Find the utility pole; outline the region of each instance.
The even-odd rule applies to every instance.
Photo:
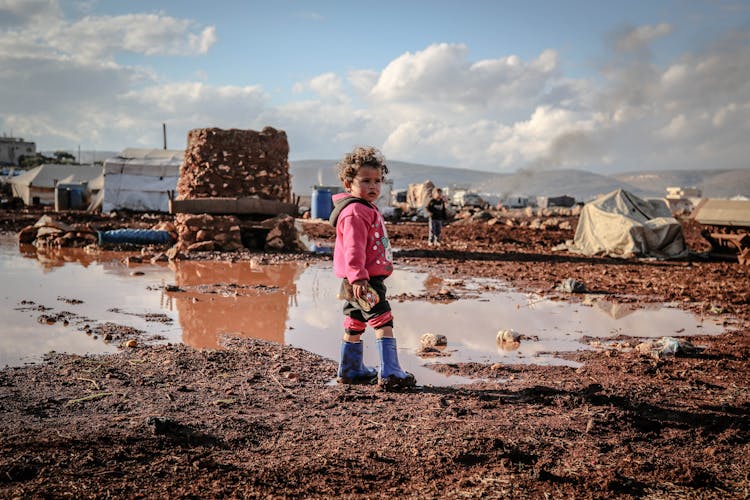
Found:
[[[166,126],[166,123],[164,123],[162,124],[163,130],[163,149],[166,150],[167,148]]]

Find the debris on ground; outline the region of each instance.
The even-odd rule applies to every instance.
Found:
[[[584,283],[573,278],[565,278],[556,288],[556,290],[567,293],[584,293],[587,291],[586,287]]]
[[[701,350],[688,341],[683,339],[679,339],[666,336],[654,341],[644,342],[636,345],[635,350],[642,354],[650,356],[656,359],[660,359],[665,356],[682,356],[693,355]]]

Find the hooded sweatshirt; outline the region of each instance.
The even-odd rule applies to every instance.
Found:
[[[334,272],[338,278],[347,278],[350,283],[361,280],[367,280],[373,276],[388,276],[393,272],[392,253],[383,218],[377,207],[362,199],[354,197],[348,193],[340,193],[333,196],[334,209],[330,217],[330,222],[336,229],[336,240],[334,250]]]

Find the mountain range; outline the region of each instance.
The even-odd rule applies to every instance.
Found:
[[[665,197],[667,186],[696,187],[701,190],[704,197],[728,198],[740,195],[750,197],[750,168],[739,170],[655,170],[626,172],[610,175],[603,175],[584,170],[568,169],[542,170],[520,170],[514,173],[494,173],[476,170],[427,165],[396,161],[388,161],[389,172],[386,178],[393,181],[393,190],[406,189],[409,184],[430,181],[441,187],[460,187],[501,199],[511,196],[552,196],[569,195],[580,201],[588,201],[599,195],[620,188],[627,190],[641,197]],[[303,160],[290,162],[293,192],[304,195],[312,192],[314,186],[340,186],[335,167],[337,160]]]

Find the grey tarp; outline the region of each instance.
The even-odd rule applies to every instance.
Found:
[[[687,255],[687,248],[685,244],[680,223],[674,218],[666,204],[661,200],[650,201],[644,200],[625,190],[618,189],[600,197],[584,206],[581,212],[574,240],[567,245],[569,251],[586,255],[604,254],[620,257],[638,256],[664,258],[678,258]]]

